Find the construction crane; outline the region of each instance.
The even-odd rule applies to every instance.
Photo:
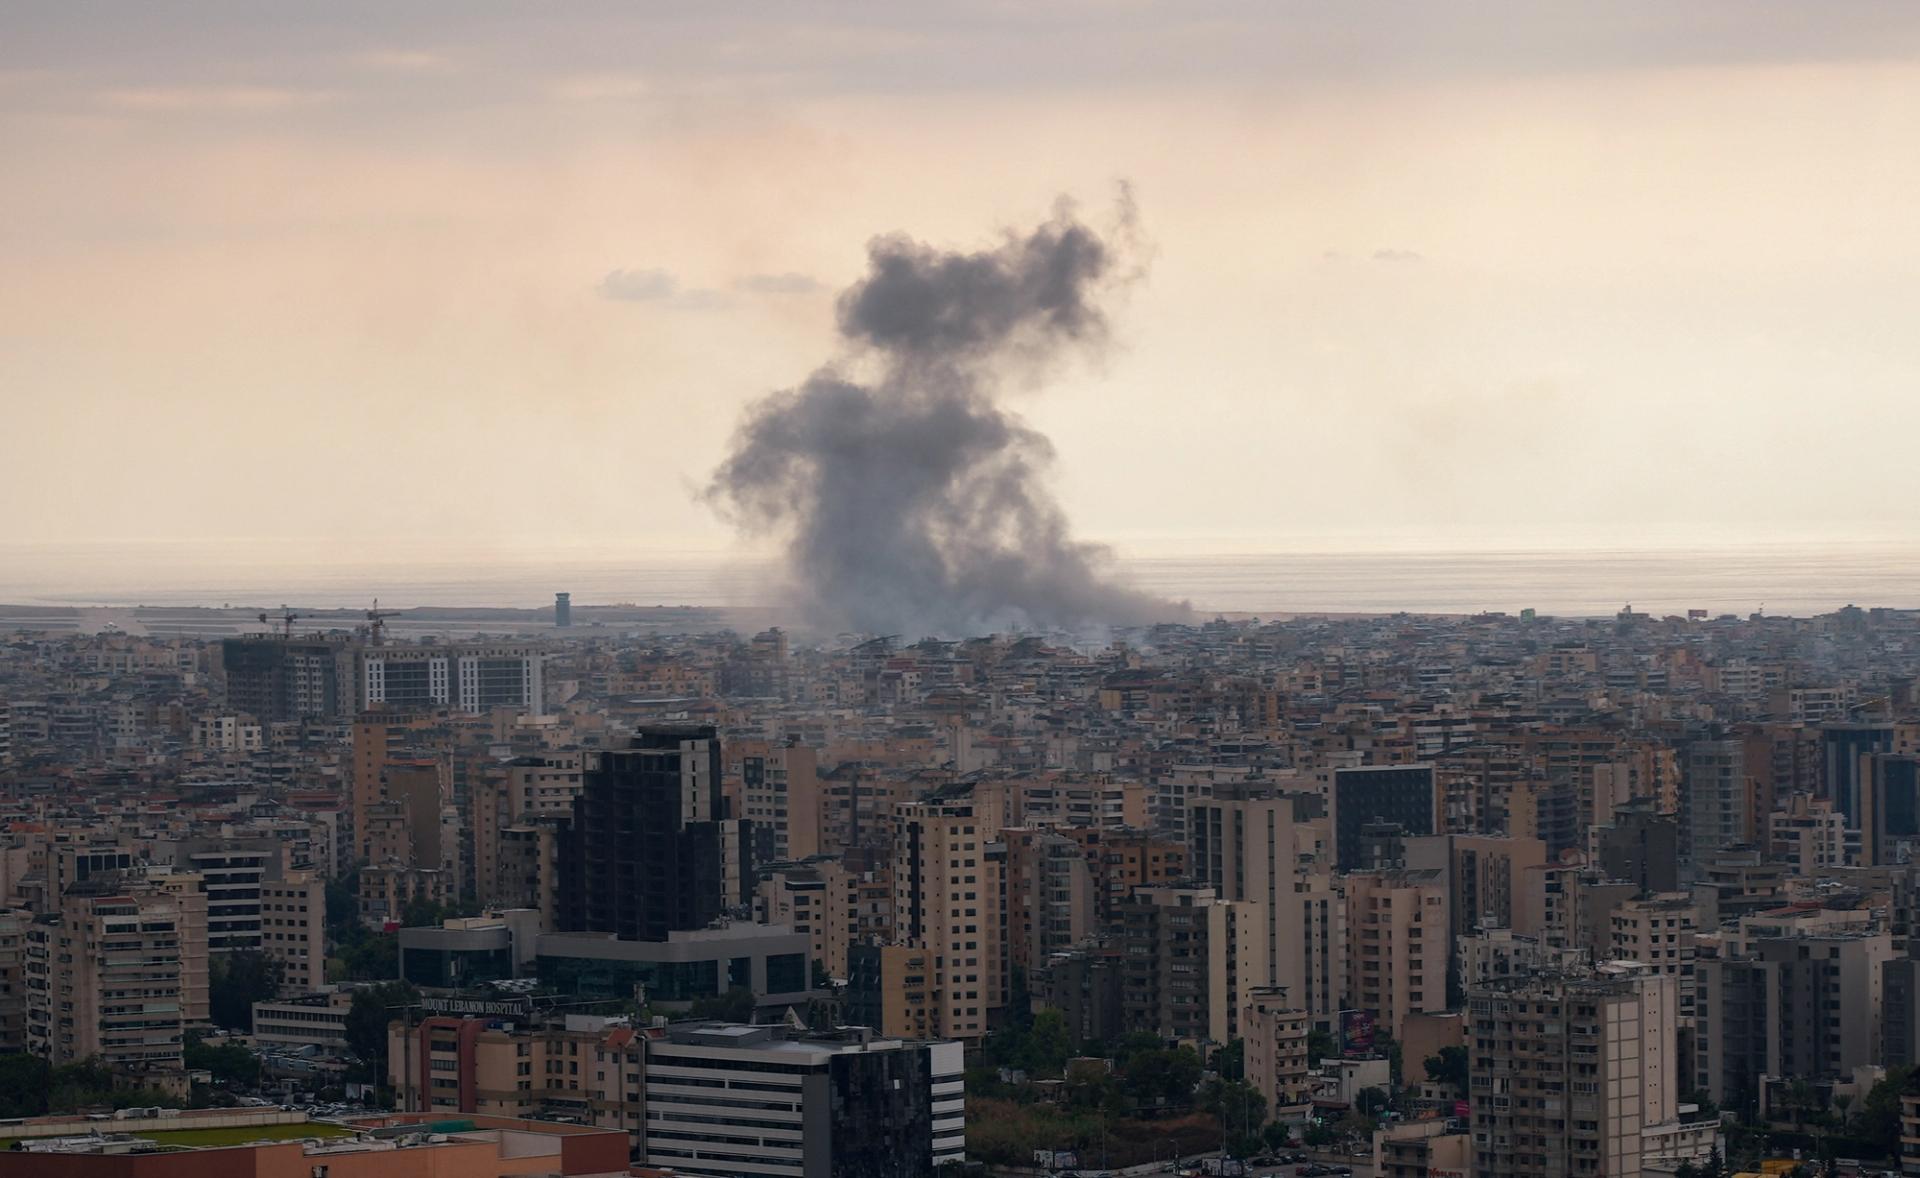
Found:
[[[280,615],[270,615],[264,612],[258,615],[258,620],[264,625],[272,625],[278,623],[282,628],[282,639],[290,639],[294,622],[302,616],[283,605]]]
[[[377,597],[365,615],[369,625],[370,642],[373,646],[382,644],[386,618],[400,616],[402,611],[380,610]]]

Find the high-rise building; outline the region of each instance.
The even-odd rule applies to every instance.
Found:
[[[216,956],[242,951],[261,951],[281,968],[283,994],[307,994],[325,985],[325,881],[316,872],[286,868],[284,845],[273,839],[196,839],[156,845],[156,853],[180,872],[195,876],[205,901],[207,951]]]
[[[555,628],[571,628],[571,592],[562,591],[555,594],[554,621]]]
[[[1823,796],[1833,801],[1852,826],[1859,827],[1863,824],[1862,788],[1864,776],[1862,761],[1864,755],[1897,752],[1898,730],[1895,725],[1882,723],[1827,723],[1820,727],[1820,783]]]
[[[1432,764],[1370,765],[1335,769],[1329,793],[1336,867],[1344,872],[1364,867],[1362,832],[1371,824],[1384,822],[1399,826],[1404,836],[1435,835],[1441,828],[1441,801]]]
[[[1478,1178],[1639,1178],[1645,1128],[1674,1121],[1685,1075],[1676,1058],[1678,1021],[1674,979],[1662,975],[1616,971],[1589,978],[1538,976],[1469,990],[1469,1084],[1474,1175]]]
[[[1221,901],[1212,887],[1167,887],[1140,888],[1120,907],[1122,945],[1122,999],[1127,1027],[1186,1042],[1223,1044],[1239,1037],[1240,1016],[1254,988],[1265,988],[1255,964],[1263,958],[1264,922],[1253,903]]]
[[[1444,875],[1437,869],[1353,873],[1346,878],[1347,975],[1345,993],[1348,1007],[1372,1013],[1377,1025],[1386,1027],[1397,1040],[1408,1013],[1448,1009],[1447,983],[1450,941]]]
[[[1700,739],[1687,744],[1683,761],[1681,820],[1681,861],[1696,871],[1726,848],[1751,842],[1754,834],[1751,807],[1751,789],[1745,767],[1745,742],[1738,739]]]
[[[721,794],[721,746],[712,727],[643,727],[628,748],[592,754],[588,760],[570,824],[559,843],[559,886],[554,907],[559,931],[608,933],[625,940],[664,941],[672,931],[702,929],[746,899],[728,885],[750,875],[737,860],[746,850],[732,846]]]
[[[1877,1062],[1881,1050],[1884,965],[1892,956],[1890,934],[1866,928],[1814,925],[1805,929],[1775,928],[1775,935],[1741,937],[1717,955],[1696,960],[1695,1035],[1697,1086],[1723,1107],[1740,1108],[1757,1101],[1760,1076],[1789,1076],[1811,1081],[1849,1076],[1855,1068]]]
[[[72,887],[62,899],[58,914],[33,923],[27,945],[28,1006],[27,1035],[30,1050],[57,1065],[92,1059],[133,1080],[184,1089],[184,1029],[205,1013],[191,1009],[190,992],[206,990],[205,939],[196,944],[190,930],[205,925],[189,911],[197,905],[204,914],[205,897],[191,891],[174,892],[105,877]]]
[[[1052,954],[1078,945],[1095,932],[1095,897],[1092,876],[1081,844],[1049,829],[1023,826],[1005,829],[1001,834],[1007,849],[1006,886],[1008,967],[1031,971]]]
[[[775,1026],[680,1024],[647,1044],[645,1070],[646,1125],[642,1161],[680,1174],[731,1178],[744,1172],[776,1178],[838,1178],[861,1175],[930,1175],[941,1166],[964,1159],[963,1050],[959,1043],[885,1040],[860,1027],[812,1035]]]
[[[1860,833],[1860,849],[1866,865],[1900,864],[1913,860],[1920,849],[1920,756],[1875,752],[1857,758],[1853,788],[1859,806],[1853,817]]]
[[[1308,1075],[1308,1040],[1312,1022],[1307,1011],[1289,1002],[1284,991],[1274,988],[1254,988],[1248,993],[1239,1026],[1246,1079],[1264,1096],[1270,1113],[1278,1120],[1290,1111],[1311,1105],[1312,1093]]]
[[[995,851],[1000,830],[1001,801],[998,792],[981,785],[939,792],[924,800],[901,804],[895,811],[893,878],[894,937],[899,943],[929,952],[938,986],[933,990],[931,1037],[975,1041],[984,1036],[1003,1005],[1006,991],[1005,856]]]
[[[729,777],[737,776],[744,817],[752,823],[755,861],[764,863],[808,858],[822,852],[822,797],[815,750],[797,742],[779,743],[751,740],[728,743]]]
[[[829,977],[845,979],[848,975],[848,950],[852,908],[849,875],[839,861],[825,855],[804,862],[777,864],[764,871],[756,888],[755,917],[760,923],[786,926],[809,937],[811,944],[811,960],[827,971]]]
[[[1637,798],[1615,808],[1611,824],[1595,829],[1596,860],[1608,878],[1633,882],[1644,892],[1669,892],[1679,888],[1679,824],[1670,816],[1660,813],[1652,798]]]
[[[220,646],[220,663],[227,707],[265,723],[346,716],[355,708],[352,644],[342,641],[318,638],[292,638],[263,635],[222,639]]]
[[[447,645],[397,646],[389,645],[358,647],[356,658],[359,708],[383,706],[393,711],[444,708],[479,714],[495,708],[516,708],[539,714],[543,708],[543,657],[539,646],[520,644],[459,643]]]
[[[1344,907],[1331,877],[1319,866],[1311,849],[1325,829],[1322,821],[1297,822],[1300,798],[1262,786],[1222,784],[1212,797],[1194,801],[1189,822],[1189,871],[1194,881],[1214,888],[1223,900],[1254,905],[1264,934],[1243,952],[1256,950],[1261,956],[1240,963],[1253,985],[1282,988],[1314,1017],[1317,1026],[1330,1030],[1340,1008],[1340,988],[1344,983]]]
[[[1614,907],[1610,918],[1611,944],[1606,958],[1639,962],[1675,979],[1680,1018],[1691,1021],[1695,1012],[1696,978],[1696,937],[1702,921],[1699,909],[1690,893],[1667,893],[1623,900]]]

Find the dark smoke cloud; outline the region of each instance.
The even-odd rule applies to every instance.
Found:
[[[843,360],[818,370],[799,388],[772,394],[750,408],[705,495],[749,532],[785,535],[792,587],[817,624],[866,633],[966,635],[1009,629],[1080,628],[1170,618],[1185,609],[1118,585],[1106,549],[1076,540],[1044,477],[1054,454],[1050,442],[997,402],[1008,384],[1036,382],[1072,351],[1098,351],[1109,333],[1100,298],[1133,275],[1134,255],[1131,208],[1123,201],[1119,227],[1104,237],[1063,207],[1025,236],[1009,232],[995,249],[969,253],[941,251],[899,235],[878,238],[869,245],[869,273],[838,298],[838,329],[844,344]]]

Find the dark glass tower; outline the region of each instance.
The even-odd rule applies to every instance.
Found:
[[[569,828],[560,841],[556,921],[560,931],[610,933],[623,940],[665,941],[669,932],[705,928],[733,902],[726,891],[728,836],[721,791],[721,748],[713,727],[658,727],[642,729],[627,749],[603,752],[587,769]]]

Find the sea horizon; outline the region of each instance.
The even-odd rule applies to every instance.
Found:
[[[1115,554],[1113,569],[1119,580],[1210,614],[1537,612],[1555,616],[1608,616],[1627,606],[1650,613],[1819,614],[1844,606],[1920,608],[1920,545],[1890,540],[1784,541],[1698,545],[1528,546],[1290,550]],[[540,608],[567,590],[577,605],[613,604],[775,608],[783,601],[781,563],[764,553],[600,543],[463,546],[395,543],[383,550],[333,558],[327,546],[268,540],[216,542],[112,541],[48,544],[0,542],[0,604],[127,608],[153,606],[363,608],[377,598],[384,608],[447,607]]]

